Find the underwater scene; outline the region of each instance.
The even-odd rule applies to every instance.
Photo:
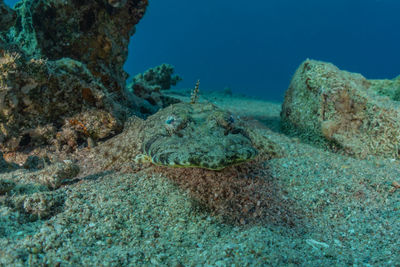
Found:
[[[252,1],[226,0],[189,1],[185,0],[0,0],[0,266],[317,266],[400,266],[400,85],[399,20],[400,2],[393,0],[256,0]]]

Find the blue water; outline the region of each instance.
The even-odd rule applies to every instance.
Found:
[[[137,26],[137,31],[132,39],[129,50],[129,57],[125,66],[126,71],[132,75],[162,63],[169,63],[175,66],[176,70],[184,79],[177,87],[181,88],[193,87],[197,79],[201,79],[201,89],[219,90],[229,86],[235,93],[241,93],[266,99],[281,101],[296,67],[307,58],[315,59],[331,62],[343,69],[361,73],[368,78],[393,78],[399,74],[400,66],[399,44],[400,40],[400,0],[254,0],[250,1],[228,0],[204,0],[200,1],[180,0],[149,0],[150,4],[146,15]],[[12,6],[17,1],[4,1]]]

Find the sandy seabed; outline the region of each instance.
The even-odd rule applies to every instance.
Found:
[[[364,159],[356,159],[283,134],[279,127],[280,104],[244,97],[210,93],[203,96],[201,101],[210,101],[244,119],[257,121],[254,126],[264,130],[268,138],[283,148],[284,156],[266,161],[265,167],[275,188],[284,193],[280,198],[290,201],[299,216],[293,225],[277,221],[269,223],[267,218],[260,224],[235,225],[222,222],[201,206],[171,180],[161,174],[146,172],[142,170],[123,173],[107,171],[85,177],[77,182],[65,185],[53,192],[65,199],[53,215],[46,218],[33,218],[25,215],[9,203],[23,195],[34,194],[42,189],[28,182],[33,173],[23,170],[0,174],[1,178],[25,182],[13,195],[0,196],[0,266],[7,266],[400,266],[400,188],[395,187],[400,180],[400,160],[371,157]]]

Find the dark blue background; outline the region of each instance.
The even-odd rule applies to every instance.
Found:
[[[235,92],[273,100],[281,101],[284,93],[297,66],[307,58],[317,59],[331,62],[343,69],[361,73],[368,78],[392,78],[400,74],[400,1],[396,0],[256,0],[249,1],[229,0],[204,0],[200,1],[182,0],[149,0],[150,4],[146,15],[137,26],[137,32],[133,37],[129,50],[129,57],[125,67],[128,73],[134,74],[165,62],[174,65],[177,73],[184,77],[178,88],[193,87],[197,79],[201,80],[201,89],[217,90],[229,87]],[[17,1],[5,1],[11,5]]]

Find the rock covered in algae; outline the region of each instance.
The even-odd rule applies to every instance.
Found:
[[[159,165],[177,167],[197,167],[215,170],[219,170],[232,165],[253,159],[257,155],[257,151],[253,146],[251,141],[244,129],[239,127],[231,114],[218,108],[214,105],[210,103],[197,103],[193,104],[183,103],[179,103],[170,106],[149,117],[146,121],[145,127],[141,133],[143,137],[142,148],[143,154],[154,164]]]
[[[143,73],[137,75],[133,78],[132,83],[133,85],[140,84],[152,91],[166,90],[177,84],[177,83],[183,79],[177,75],[173,75],[174,71],[174,67],[169,64],[163,64],[149,69]]]
[[[313,60],[305,60],[297,70],[286,93],[281,114],[283,128],[286,132],[298,134],[310,140],[332,145],[354,156],[363,157],[370,155],[375,155],[398,158],[400,150],[400,77],[393,80],[368,80],[361,75],[340,70],[332,64]]]
[[[133,79],[131,83],[127,85],[127,90],[133,94],[133,95],[139,97],[131,100],[139,107],[141,113],[147,115],[153,114],[161,108],[166,107],[171,104],[178,103],[179,100],[162,94],[160,90],[166,90],[177,84],[182,79],[177,75],[173,75],[174,71],[174,66],[167,64],[162,64],[158,66],[149,69],[143,73],[137,74]]]
[[[73,128],[77,134],[77,138],[85,139],[89,137],[96,139],[104,138],[121,130],[125,119],[130,113],[128,109],[119,103],[91,73],[82,62],[67,58],[51,61],[33,58],[28,60],[22,55],[16,52],[0,51],[0,147],[5,151],[12,151],[28,145],[33,146],[51,143],[56,137],[56,133],[61,126]]]
[[[0,148],[4,151],[15,151],[54,143],[54,149],[74,150],[88,140],[96,140],[110,137],[121,131],[125,120],[133,114],[139,113],[138,108],[131,103],[125,91],[125,81],[127,76],[123,69],[123,65],[126,60],[129,38],[134,32],[134,28],[144,14],[147,4],[147,0],[107,1],[92,1],[24,0],[16,4],[15,11],[5,7],[2,0],[0,4],[1,15],[0,44]],[[11,16],[16,16],[15,25],[13,20],[7,23],[2,21]]]
[[[70,1],[48,0],[23,0],[16,4],[17,21],[13,29],[8,36],[10,41],[19,47],[26,55],[46,58],[50,60],[55,60],[67,57],[78,60],[87,65],[88,69],[111,91],[117,94],[121,94],[127,75],[123,69],[128,53],[129,38],[134,34],[136,25],[144,15],[148,1],[144,0],[109,1],[110,0],[88,1],[74,0]]]

